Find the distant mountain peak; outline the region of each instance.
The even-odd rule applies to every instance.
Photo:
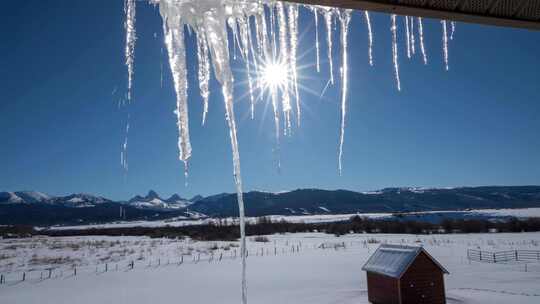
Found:
[[[149,199],[160,199],[159,195],[154,190],[150,190],[147,195],[146,198]]]

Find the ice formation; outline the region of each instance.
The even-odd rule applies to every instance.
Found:
[[[418,17],[418,30],[420,41],[420,46],[424,64],[427,64],[427,54],[425,49],[424,40],[423,25],[423,21],[422,17]]]
[[[315,33],[316,47],[316,66],[317,72],[320,72],[320,54],[319,39],[318,20],[318,11],[316,7],[312,7],[312,9],[314,17],[315,28],[316,34]]]
[[[333,49],[332,42],[332,26],[333,14],[334,10],[335,9],[326,7],[322,9],[325,21],[327,37],[327,49],[330,73],[330,84],[334,84],[333,64],[332,47]]]
[[[121,165],[124,171],[127,172],[128,170],[127,151],[128,143],[128,139],[130,124],[130,115],[128,114],[126,125],[125,132],[124,142],[122,143],[121,152],[121,157],[120,155],[121,161]]]
[[[414,29],[414,18],[412,17],[407,16],[405,17],[410,19],[410,33],[411,47],[411,51],[413,55],[416,54],[416,45]]]
[[[407,56],[410,60],[411,56],[411,33],[408,16],[405,16],[404,21],[405,19],[405,26],[406,38]]]
[[[392,53],[394,68],[397,90],[400,91],[401,89],[401,85],[399,73],[398,53],[397,36],[397,27],[396,18],[397,18],[395,14],[392,14],[391,17],[392,25],[391,23],[392,41]]]
[[[442,28],[443,34],[442,32],[443,48],[443,56],[446,70],[449,70],[448,57],[448,40],[447,25],[447,21],[445,20],[441,20]]]
[[[124,25],[126,33],[125,56],[125,62],[127,66],[128,72],[128,87],[127,98],[129,102],[131,99],[131,95],[132,85],[134,70],[133,63],[134,65],[134,53],[136,38],[135,24],[136,20],[136,0],[125,0],[124,8],[125,18],[125,23]]]
[[[276,146],[279,167],[279,147],[282,122],[284,134],[291,135],[292,121],[294,111],[298,127],[301,120],[301,108],[297,67],[299,26],[298,21],[300,7],[306,7],[314,14],[316,59],[316,70],[320,72],[320,65],[318,20],[319,14],[325,19],[329,80],[327,86],[334,83],[333,48],[334,19],[338,20],[340,28],[341,64],[340,71],[341,83],[341,110],[338,163],[339,174],[342,174],[342,161],[348,93],[348,39],[349,25],[353,11],[320,6],[313,6],[270,0],[147,0],[158,6],[163,23],[164,42],[173,81],[176,98],[176,116],[179,135],[178,139],[179,159],[184,163],[186,175],[192,151],[189,130],[186,49],[184,39],[185,31],[196,34],[199,90],[203,101],[202,124],[206,122],[210,92],[209,83],[212,69],[221,86],[232,151],[233,171],[237,195],[240,221],[242,268],[242,303],[247,303],[245,220],[240,162],[234,108],[234,79],[230,64],[230,47],[235,59],[237,50],[245,65],[252,119],[254,115],[256,100],[269,97],[273,108]],[[131,99],[135,42],[136,38],[135,23],[135,0],[125,0],[125,15],[126,43],[125,54],[128,73],[128,100]],[[391,14],[392,58],[397,89],[401,90],[398,58],[397,15]],[[404,16],[408,58],[415,54],[415,34],[414,17]],[[373,66],[373,33],[369,12],[365,11],[364,15],[368,32],[368,46],[369,64]],[[417,17],[419,44],[424,63],[427,64],[422,18]],[[445,63],[448,70],[448,37],[445,20],[443,24],[443,50]],[[122,146],[121,159],[122,166],[127,170],[127,138],[129,123],[126,128],[126,138]],[[450,39],[452,39],[455,26],[452,21]],[[293,98],[295,103],[293,112]]]
[[[349,25],[351,17],[351,10],[342,10],[339,16],[340,22],[340,26],[341,34],[340,32],[341,46],[342,55],[341,78],[341,82],[342,86],[341,93],[341,125],[340,134],[339,153],[338,162],[339,174],[342,175],[342,160],[344,139],[345,127],[345,122],[347,106],[348,80],[348,37]]]
[[[372,52],[373,46],[373,35],[371,23],[370,16],[368,11],[365,11],[364,13],[366,21],[368,33],[368,40],[369,44],[368,47],[369,63],[372,67],[373,65],[373,56]]]

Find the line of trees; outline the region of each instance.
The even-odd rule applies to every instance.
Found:
[[[540,218],[519,219],[513,218],[503,221],[495,221],[475,219],[465,220],[456,220],[446,219],[439,223],[412,221],[388,220],[377,220],[355,216],[346,221],[325,223],[290,223],[283,220],[274,222],[269,218],[262,217],[255,223],[246,225],[246,232],[248,236],[280,233],[323,232],[339,236],[350,233],[440,234],[447,233],[474,233],[497,232],[523,232],[540,231]],[[37,230],[28,226],[6,226],[0,227],[0,237],[26,237],[34,235],[63,236],[80,236],[97,235],[120,236],[147,236],[155,238],[165,237],[170,238],[182,238],[187,237],[197,240],[207,241],[218,240],[231,241],[239,238],[239,226],[224,222],[218,222],[213,224],[176,227],[169,226],[155,227],[98,228],[74,230]]]

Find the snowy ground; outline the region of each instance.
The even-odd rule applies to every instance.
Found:
[[[40,238],[16,240],[0,240],[0,273],[7,276],[7,283],[0,286],[0,303],[130,303],[238,303],[240,292],[240,260],[234,257],[238,250],[236,242],[197,242],[189,240],[152,239],[144,237],[68,237],[64,238]],[[256,242],[252,236],[249,242],[248,273],[249,303],[367,303],[366,280],[361,268],[371,253],[382,242],[394,243],[421,244],[451,272],[446,278],[448,303],[540,303],[540,264],[528,264],[526,273],[524,264],[491,264],[469,263],[466,259],[466,250],[471,247],[486,250],[529,249],[540,250],[540,233],[501,234],[413,235],[353,234],[340,237],[317,233],[268,236],[268,242]],[[131,271],[127,266],[130,260],[135,260],[135,268]],[[51,279],[47,279],[49,267],[55,267]],[[26,281],[22,282],[22,271],[28,271]],[[77,265],[77,276],[73,275],[73,265]],[[183,263],[178,265],[183,254]]]
[[[540,217],[540,208],[521,208],[519,209],[479,209],[458,211],[454,210],[444,211],[429,211],[404,214],[411,219],[421,221],[439,221],[442,217],[455,219],[480,218],[488,219],[495,218],[516,217],[521,218]],[[177,226],[197,225],[201,225],[218,222],[237,224],[238,220],[232,218],[216,219],[212,218],[198,219],[188,219],[185,217],[180,217],[171,219],[156,221],[136,221],[89,225],[66,226],[46,227],[54,230],[77,229],[102,228],[145,227]],[[372,219],[381,219],[394,217],[392,213],[355,213],[353,214],[332,214],[310,215],[293,215],[289,216],[281,215],[275,215],[265,216],[274,222],[285,221],[292,223],[314,223],[344,221],[348,220],[353,216],[359,215],[359,216]],[[256,223],[259,218],[253,217],[246,217],[247,223]],[[202,214],[196,214],[198,217]]]

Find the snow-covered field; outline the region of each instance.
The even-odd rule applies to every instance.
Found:
[[[98,237],[39,238],[11,240],[0,240],[0,274],[6,275],[7,283],[0,285],[0,303],[130,303],[238,303],[240,294],[240,269],[237,242],[200,242],[189,240],[152,239],[145,237]],[[272,235],[256,241],[254,237],[249,237],[248,277],[249,303],[367,303],[366,279],[361,267],[380,243],[421,244],[451,272],[446,278],[448,303],[540,303],[540,263],[527,265],[527,273],[523,264],[494,264],[468,263],[465,250],[471,248],[494,251],[512,249],[525,249],[540,250],[540,233],[428,235],[353,234],[340,237],[317,233]],[[22,271],[27,271],[26,281],[22,282]],[[127,267],[131,260],[135,260],[134,269]],[[48,276],[48,268],[54,268],[50,280]],[[74,264],[78,269],[75,277],[73,268]]]
[[[453,210],[445,211],[428,211],[403,214],[408,218],[420,221],[437,221],[443,218],[463,219],[472,218],[484,218],[486,219],[495,218],[516,217],[521,218],[540,217],[540,208],[523,208],[519,209],[480,209],[457,211]],[[228,223],[237,224],[238,220],[234,218],[214,219],[216,218],[201,218],[201,214],[195,214],[198,219],[189,219],[185,217],[179,217],[166,220],[152,221],[140,221],[118,222],[104,224],[86,225],[45,227],[54,230],[78,229],[101,228],[151,227],[171,226],[176,227],[192,225],[202,225],[220,222],[224,224]],[[391,218],[395,215],[391,213],[355,213],[353,214],[332,214],[310,215],[293,215],[289,216],[281,215],[271,215],[266,217],[274,222],[285,221],[291,223],[314,223],[344,221],[348,220],[353,216],[359,216],[372,219],[378,219]],[[258,217],[247,217],[245,222],[252,223],[257,223]]]

